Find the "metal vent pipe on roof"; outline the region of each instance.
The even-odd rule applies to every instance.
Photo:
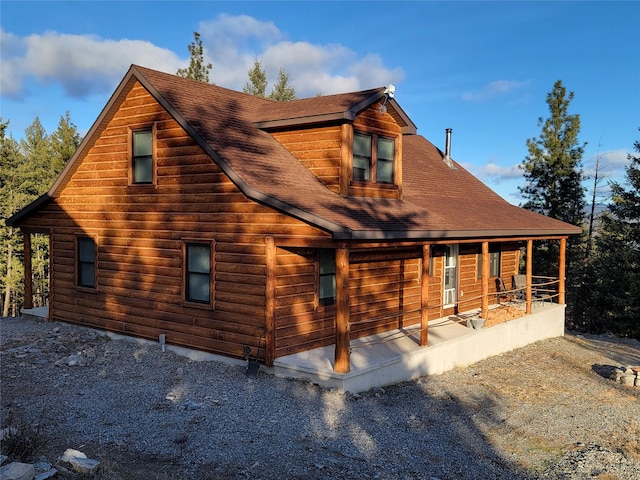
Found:
[[[453,169],[455,167],[452,161],[451,156],[451,135],[452,131],[451,127],[446,129],[445,152],[443,162]]]

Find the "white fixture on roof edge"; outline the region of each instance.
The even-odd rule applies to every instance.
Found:
[[[379,112],[382,113],[386,113],[387,109],[386,104],[389,98],[394,98],[395,94],[395,87],[393,84],[389,84],[389,86],[385,88],[384,92],[385,96],[385,97],[382,103],[379,108]]]

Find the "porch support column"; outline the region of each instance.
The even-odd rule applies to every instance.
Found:
[[[566,258],[566,238],[560,238],[559,259],[559,271],[558,278],[559,276],[558,293],[558,304],[565,304],[565,295],[566,289],[565,280]]]
[[[275,311],[276,299],[275,301],[276,291],[276,248],[274,238],[270,236],[266,236],[266,298],[265,335],[265,364],[272,367],[275,357],[275,319],[276,315]]]
[[[482,293],[481,318],[488,319],[488,311],[489,301],[488,297],[489,293],[489,267],[490,269],[489,260],[490,262],[489,253],[489,242],[482,242],[482,260],[481,271]]]
[[[526,272],[526,314],[531,314],[531,306],[532,284],[532,267],[533,245],[533,240],[529,239],[527,242]]]
[[[24,255],[24,300],[23,307],[26,309],[33,309],[33,292],[32,281],[33,277],[32,270],[32,256],[31,235],[28,233],[23,233]]]
[[[426,244],[422,246],[422,261],[421,284],[421,303],[420,338],[420,346],[428,346],[428,322],[429,316],[428,301],[429,279],[430,251],[430,245]]]
[[[337,373],[348,373],[350,370],[350,323],[349,274],[349,252],[347,248],[338,248],[336,251],[336,323],[335,356],[334,371]]]

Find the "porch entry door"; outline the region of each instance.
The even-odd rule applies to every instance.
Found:
[[[445,247],[443,284],[443,304],[444,308],[449,308],[455,306],[457,302],[458,265],[458,245],[446,245]]]

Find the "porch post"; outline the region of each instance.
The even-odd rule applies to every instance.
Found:
[[[532,266],[533,244],[533,240],[529,239],[527,242],[526,272],[526,314],[531,314],[531,306],[532,284]]]
[[[32,309],[33,307],[32,266],[32,256],[31,235],[28,233],[23,233],[24,255],[24,300],[23,307],[26,309]]]
[[[421,284],[421,303],[420,338],[420,346],[428,346],[428,321],[429,317],[428,302],[429,278],[430,252],[430,244],[426,244],[422,246],[422,261]]]
[[[265,364],[272,367],[275,357],[275,307],[276,303],[275,299],[276,293],[276,248],[274,238],[270,236],[266,236],[266,301],[265,324]]]
[[[350,317],[349,278],[349,252],[347,248],[338,248],[336,251],[336,323],[335,356],[334,371],[338,373],[348,373],[350,370],[350,327],[349,323]]]
[[[566,258],[566,238],[561,238],[560,241],[559,264],[559,273],[558,296],[558,304],[565,304],[565,295],[566,289],[565,280]]]
[[[481,317],[487,320],[488,316],[488,312],[489,300],[488,301],[489,287],[488,283],[489,281],[489,267],[490,269],[489,260],[490,262],[489,253],[489,242],[482,242],[482,255],[481,274],[482,290],[482,294]]]

